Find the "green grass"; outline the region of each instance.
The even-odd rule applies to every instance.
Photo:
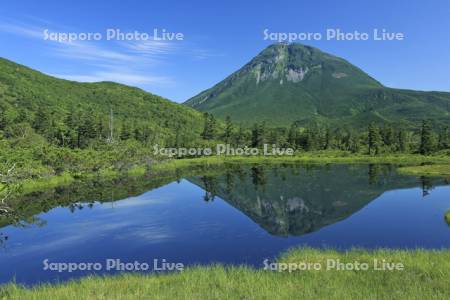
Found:
[[[352,164],[365,163],[387,163],[407,165],[412,165],[412,167],[404,167],[400,168],[402,173],[413,175],[449,175],[450,157],[445,155],[426,156],[409,154],[371,156],[340,151],[318,151],[316,152],[306,152],[298,154],[294,156],[210,156],[197,158],[175,159],[165,160],[154,164],[147,169],[146,166],[134,166],[124,174],[111,170],[102,170],[98,173],[82,174],[80,175],[85,178],[96,178],[100,177],[105,178],[116,178],[122,176],[127,176],[136,177],[144,175],[148,172],[157,174],[160,172],[170,172],[175,171],[180,168],[184,168],[201,165],[208,166],[221,165],[227,163],[270,164],[289,163],[315,163],[319,164],[338,163]],[[21,182],[24,192],[27,193],[69,184],[74,181],[76,176],[69,174],[62,175],[32,180],[25,180]],[[416,166],[424,163],[431,164],[424,166]]]
[[[25,193],[29,193],[35,191],[52,188],[59,186],[62,186],[70,184],[75,180],[70,174],[66,173],[58,176],[54,176],[32,180],[33,179],[28,179],[21,182],[22,192]]]
[[[80,280],[56,285],[44,285],[27,288],[14,284],[5,285],[0,292],[0,299],[450,299],[450,251],[400,250],[353,250],[346,252],[339,252],[332,250],[320,250],[307,248],[290,251],[280,257],[279,262],[290,263],[310,262],[321,264],[322,270],[316,271],[304,271],[286,272],[270,271],[242,266],[225,267],[220,265],[191,267],[180,273],[149,275],[131,274],[109,277],[87,277]],[[327,259],[339,260],[343,263],[355,262],[368,263],[369,271],[346,271],[326,270]],[[373,259],[404,264],[404,271],[378,271],[373,269]]]
[[[446,222],[450,227],[450,210],[448,211],[447,211],[444,217],[446,221]]]
[[[167,161],[158,167],[165,166],[170,167],[178,165],[180,166],[198,164],[196,163],[215,164],[219,164],[228,162],[249,163],[287,163],[291,162],[318,163],[387,163],[407,165],[411,165],[425,163],[450,163],[450,156],[442,155],[428,156],[409,154],[392,154],[376,156],[372,156],[359,154],[353,154],[348,152],[338,151],[318,151],[314,152],[305,152],[292,156],[213,156],[188,159],[182,159]]]
[[[137,177],[145,175],[147,171],[145,166],[134,166],[125,173],[123,174],[117,171],[108,169],[103,169],[96,173],[83,174],[75,176],[69,173],[65,173],[61,175],[52,176],[44,178],[36,179],[29,179],[21,181],[21,189],[24,194],[32,192],[44,190],[60,186],[63,186],[71,184],[76,180],[76,178],[81,176],[85,179],[96,178],[111,179],[125,176],[132,177]]]
[[[210,156],[197,158],[183,159],[178,159],[166,160],[151,167],[150,170],[157,171],[168,171],[179,168],[200,165],[211,166],[229,163],[267,164],[294,163],[323,164],[335,164],[339,163],[346,164],[366,164],[370,163],[377,164],[394,164],[406,166],[417,166],[423,164],[428,164],[427,166],[430,170],[434,170],[434,175],[447,175],[448,169],[450,165],[450,156],[443,155],[429,156],[406,154],[372,156],[339,151],[320,151],[316,152],[306,152],[298,154],[294,156]],[[417,175],[412,173],[410,175]]]
[[[145,174],[147,171],[145,167],[146,166],[135,166],[133,167],[127,171],[127,175],[130,176],[134,177],[141,176],[145,175]]]
[[[403,174],[416,175],[438,176],[450,176],[450,164],[435,164],[431,165],[413,166],[403,167],[399,168],[399,172]]]

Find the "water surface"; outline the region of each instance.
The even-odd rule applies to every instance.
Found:
[[[0,225],[0,282],[7,282],[15,278],[16,282],[31,284],[46,281],[64,280],[86,275],[91,272],[60,273],[42,269],[45,258],[52,262],[103,262],[111,257],[126,262],[136,261],[153,263],[153,259],[180,262],[185,265],[210,263],[245,264],[261,267],[265,258],[273,259],[281,252],[293,246],[330,247],[345,249],[353,247],[376,248],[380,247],[399,248],[450,248],[450,228],[443,218],[450,205],[450,187],[443,180],[397,175],[394,167],[374,165],[285,166],[234,166],[211,170],[200,176],[190,175],[174,181],[149,179],[136,185],[126,183],[107,187],[93,184],[65,189],[57,189],[47,193],[37,193],[24,200],[24,215],[11,224]]]

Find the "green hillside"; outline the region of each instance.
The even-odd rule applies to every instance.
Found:
[[[101,133],[106,136],[109,129],[109,119],[111,108],[116,127],[115,134],[120,135],[123,125],[131,130],[137,127],[144,127],[153,133],[158,133],[161,143],[169,143],[175,136],[177,130],[181,131],[186,128],[185,132],[199,133],[202,127],[202,115],[194,110],[177,104],[170,101],[137,88],[111,82],[87,83],[82,83],[58,79],[4,59],[0,59],[0,130],[5,129],[10,124],[23,122],[28,123],[39,132],[40,127],[47,129],[52,127],[56,130],[66,130],[65,119],[72,114],[77,118],[86,117],[100,127]],[[46,118],[53,124],[37,124],[37,118]]]
[[[203,102],[193,99],[190,103],[196,108],[206,107],[215,114],[222,116],[230,115],[236,121],[249,124],[260,119],[268,123],[246,128],[228,120],[224,123],[218,121],[210,114],[203,114],[192,108],[178,104],[139,89],[111,82],[81,83],[58,79],[4,59],[0,59],[0,173],[15,164],[15,177],[20,180],[48,178],[58,175],[74,177],[84,174],[125,173],[139,166],[141,171],[162,158],[154,154],[153,147],[213,147],[219,141],[241,146],[262,147],[265,143],[292,148],[299,151],[336,150],[375,154],[398,152],[428,154],[448,148],[448,114],[446,110],[449,102],[447,93],[428,93],[387,89],[355,67],[342,60],[308,47],[277,45],[268,48],[243,69],[207,92]],[[274,128],[270,126],[288,124],[294,120],[305,123],[318,123],[324,125],[334,122],[339,125],[332,129],[324,126],[291,126],[284,128]],[[365,127],[371,121],[384,121],[383,127]],[[342,128],[346,125],[358,126],[359,132]],[[403,126],[388,126],[390,122],[404,122]],[[421,122],[425,117],[442,124],[432,124],[427,121]],[[223,101],[226,94],[233,95],[230,102]],[[251,99],[255,94],[262,96],[257,102]],[[416,129],[421,125],[421,130],[408,130],[407,125]],[[273,98],[280,99],[274,104]]]
[[[200,144],[201,140],[200,134],[203,128],[203,115],[195,110],[133,87],[110,82],[82,83],[58,79],[4,59],[0,59],[0,171],[16,164],[15,176],[20,179],[38,179],[68,173],[74,176],[100,172],[125,172],[137,165],[146,166],[153,160],[153,145],[168,146]]]
[[[401,123],[409,127],[416,127],[422,119],[430,118],[439,123],[449,122],[450,93],[412,91],[387,88],[358,68],[341,58],[323,52],[316,48],[295,44],[276,44],[268,47],[243,67],[213,87],[188,100],[185,104],[201,111],[207,111],[221,118],[230,115],[233,121],[249,124],[263,121],[272,126],[285,126],[295,122],[302,124],[314,123],[356,127],[367,124],[371,121],[381,123]]]

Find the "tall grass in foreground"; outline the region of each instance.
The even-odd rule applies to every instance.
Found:
[[[403,263],[404,271],[375,271],[372,267],[367,271],[339,271],[333,270],[282,272],[253,269],[244,266],[226,267],[218,265],[193,267],[179,273],[145,275],[129,274],[111,277],[90,277],[58,285],[41,285],[29,289],[13,284],[5,285],[0,292],[0,299],[422,299],[450,299],[450,251],[400,250],[378,250],[374,251],[356,250],[342,252],[305,248],[290,251],[280,257],[279,262],[291,263],[308,262],[326,264],[327,259],[338,259],[343,263],[358,261],[367,263],[372,266],[374,258],[388,262]]]

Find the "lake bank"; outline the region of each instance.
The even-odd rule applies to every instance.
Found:
[[[279,257],[279,266],[301,267],[304,262],[322,266],[320,270],[274,271],[239,266],[227,267],[219,265],[193,267],[177,273],[148,275],[130,274],[108,277],[93,276],[57,285],[44,285],[27,288],[14,284],[5,285],[0,290],[0,298],[11,299],[140,299],[151,297],[158,299],[175,299],[179,298],[192,299],[206,298],[211,299],[293,299],[298,298],[357,299],[366,298],[389,299],[430,299],[437,298],[444,299],[450,297],[450,251],[400,250],[353,250],[342,252],[306,248],[291,250]],[[355,262],[368,265],[368,270],[344,270],[333,267],[329,261],[356,266]],[[395,264],[404,266],[402,270],[387,270]]]
[[[150,166],[135,166],[123,173],[113,170],[100,170],[94,173],[79,174],[75,175],[67,173],[60,175],[37,179],[29,179],[21,181],[22,189],[23,193],[28,193],[54,187],[61,186],[73,183],[77,178],[81,177],[85,179],[94,178],[110,178],[110,179],[129,176],[134,177],[142,176],[149,173],[172,172],[181,168],[186,168],[198,165],[210,166],[231,163],[266,164],[297,163],[326,164],[340,163],[351,164],[392,164],[408,166],[400,169],[403,174],[424,176],[428,175],[437,176],[446,176],[450,174],[450,156],[441,155],[437,156],[428,156],[407,154],[399,155],[370,156],[368,155],[353,155],[347,152],[332,152],[325,151],[313,153],[304,153],[292,156],[211,156],[196,158],[175,159],[156,161]],[[425,163],[427,166],[420,166]]]
[[[402,167],[398,169],[401,174],[411,175],[426,176],[450,176],[450,165],[448,164],[433,164],[433,165],[411,166],[406,167]]]

